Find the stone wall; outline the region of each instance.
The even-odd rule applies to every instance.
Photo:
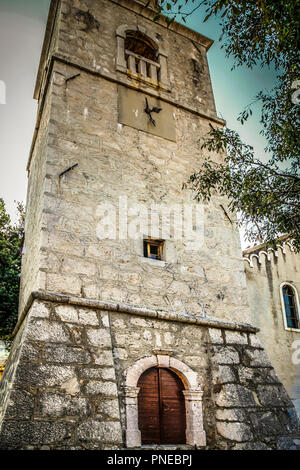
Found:
[[[35,302],[31,308],[21,330],[15,340],[13,350],[1,381],[0,396],[6,400],[1,405],[1,449],[74,449],[79,448],[97,449],[112,448],[116,449],[122,445],[117,388],[116,383],[108,317],[107,313],[86,309],[77,309],[64,305]],[[13,383],[13,391],[9,391]]]
[[[141,357],[153,355],[153,349],[171,350],[171,356],[183,362],[197,373],[204,391],[203,398],[204,426],[207,438],[207,449],[274,449],[290,441],[289,436],[299,432],[297,418],[291,402],[267,357],[261,344],[255,334],[215,328],[206,328],[179,322],[168,322],[148,319],[121,314],[111,314],[112,340],[116,362],[116,371],[119,390],[124,386],[124,372]],[[125,427],[125,408],[123,400],[121,406],[122,427]],[[294,445],[291,440],[290,445]]]
[[[84,301],[78,299],[78,305],[74,305],[75,299],[65,297],[64,303],[35,300],[17,337],[0,387],[0,397],[7,397],[2,405],[0,449],[120,449],[125,447],[126,422],[124,399],[125,373],[140,358],[152,356],[155,349],[167,349],[173,358],[183,362],[196,373],[203,388],[203,404],[204,428],[207,438],[207,449],[257,449],[296,448],[295,440],[298,424],[293,407],[258,340],[251,328],[230,324],[215,328],[187,323],[187,319],[168,320],[151,318],[141,314],[135,315],[82,306]],[[241,331],[233,331],[234,327]]]
[[[259,336],[277,373],[293,401],[299,414],[300,412],[300,367],[298,363],[297,347],[299,350],[299,344],[294,343],[300,340],[300,331],[285,329],[284,318],[280,295],[280,285],[285,282],[291,283],[297,291],[299,297],[300,289],[299,260],[300,256],[293,251],[290,246],[283,241],[279,245],[276,250],[266,250],[264,245],[244,251],[249,303],[252,317],[252,322],[260,328]]]
[[[44,199],[44,192],[47,188],[46,169],[46,161],[45,156],[47,152],[48,140],[48,132],[51,96],[49,95],[46,100],[44,107],[44,112],[40,124],[39,133],[36,142],[33,154],[32,162],[28,176],[28,182],[26,206],[25,229],[25,236],[22,261],[22,271],[20,291],[20,297],[19,314],[23,311],[26,302],[32,291],[40,288],[44,288],[43,280],[43,274],[40,269],[40,265],[42,257],[41,249],[43,245],[43,225]]]

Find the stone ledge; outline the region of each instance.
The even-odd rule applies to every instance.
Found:
[[[144,308],[122,303],[110,302],[84,298],[39,290],[31,293],[23,311],[20,316],[12,336],[15,336],[19,330],[34,300],[39,300],[79,306],[120,313],[129,313],[133,315],[142,316],[161,320],[192,324],[206,327],[245,332],[256,333],[260,330],[253,325],[230,322],[225,322],[217,319],[197,316],[179,315],[167,311]]]

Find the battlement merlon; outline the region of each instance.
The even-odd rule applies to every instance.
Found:
[[[289,235],[284,235],[279,237],[277,241],[276,247],[271,247],[267,248],[267,244],[265,243],[249,248],[243,251],[243,260],[247,262],[250,267],[258,266],[258,264],[262,264],[263,255],[265,255],[265,259],[271,262],[274,258],[278,258],[279,249],[281,249],[282,253],[285,254],[288,247],[291,253],[296,253],[293,244],[293,240],[290,240]],[[254,257],[257,261],[257,264],[255,265],[253,263]],[[270,256],[273,252],[273,257]]]

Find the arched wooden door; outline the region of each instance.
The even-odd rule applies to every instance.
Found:
[[[169,369],[153,367],[144,372],[141,376],[138,382],[139,391],[138,400],[139,427],[143,444],[182,444],[186,443],[185,431],[186,427],[185,408],[185,404],[183,392],[184,386],[179,377]]]

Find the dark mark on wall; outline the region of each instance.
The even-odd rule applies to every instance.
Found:
[[[81,22],[85,24],[85,27],[80,30],[86,32],[93,30],[91,29],[95,29],[99,30],[100,26],[100,24],[89,11],[78,10],[75,15],[76,19]]]
[[[230,222],[232,226],[232,224],[233,224],[229,216],[224,208],[222,204],[220,204],[220,206],[222,209],[225,215]]]
[[[68,172],[72,170],[79,165],[78,164],[77,162],[76,164],[75,164],[62,172],[59,176],[59,178],[60,178],[66,174]]]
[[[78,74],[71,76],[65,80],[67,82],[76,78],[81,75],[80,74],[79,72]]]

